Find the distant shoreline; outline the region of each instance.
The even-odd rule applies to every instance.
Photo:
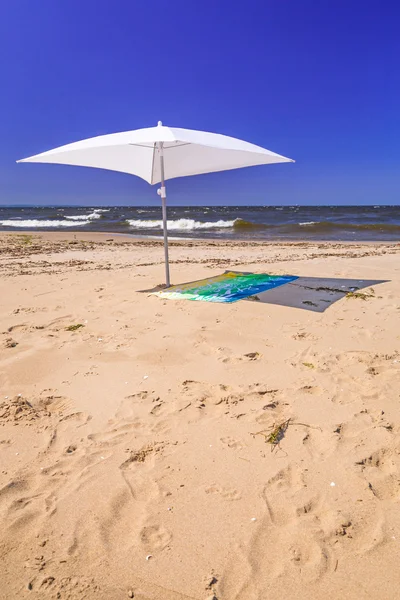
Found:
[[[261,240],[250,240],[207,238],[179,238],[172,236],[169,239],[171,245],[190,246],[196,245],[201,246],[211,245],[232,246],[244,245],[247,247],[270,247],[278,244],[285,247],[298,246],[300,247],[317,245],[336,246],[344,247],[349,246],[389,246],[394,247],[400,245],[400,241],[386,241],[382,240],[374,241],[362,241],[352,240],[346,241],[304,239],[289,240],[285,239]],[[104,243],[110,240],[116,243],[137,243],[141,245],[145,243],[152,245],[158,244],[163,246],[163,238],[154,236],[141,236],[134,234],[128,234],[112,232],[53,231],[21,230],[12,231],[0,229],[0,237],[33,236],[49,241],[60,241],[73,242],[74,240],[98,243]]]

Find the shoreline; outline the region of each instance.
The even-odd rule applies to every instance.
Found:
[[[205,238],[180,238],[172,236],[168,238],[170,245],[184,245],[188,244],[205,245],[218,245],[229,246],[242,245],[250,247],[255,246],[272,246],[278,244],[284,246],[292,246],[308,244],[311,245],[315,244],[328,246],[332,245],[355,246],[363,245],[368,246],[374,245],[395,247],[400,245],[400,241],[368,240],[344,240],[304,239],[288,240],[284,238],[278,238],[271,240],[254,240],[234,238],[235,239]],[[124,242],[139,243],[148,242],[149,245],[156,244],[163,245],[163,238],[155,236],[144,236],[115,232],[104,232],[62,231],[52,231],[20,230],[12,231],[0,229],[0,238],[10,236],[8,237],[30,235],[46,240],[67,241],[79,240],[77,241],[105,242],[109,238],[116,237],[111,241],[119,243]]]

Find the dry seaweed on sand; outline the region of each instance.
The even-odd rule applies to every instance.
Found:
[[[83,327],[84,327],[84,325],[80,323],[76,324],[73,324],[65,328],[67,332],[68,331],[75,331]]]
[[[272,451],[279,446],[280,442],[283,438],[292,418],[290,418],[280,424],[276,425],[274,424],[272,430],[268,432],[264,430],[250,434],[254,436],[257,435],[263,435],[265,439],[265,442],[271,444],[271,451]]]
[[[18,234],[14,236],[14,240],[19,243],[24,245],[28,245],[32,244],[33,240],[33,235],[29,234]]]
[[[346,298],[349,299],[359,299],[364,300],[364,301],[375,297],[375,292],[373,288],[370,289],[369,293],[368,293],[356,291],[351,291],[346,293]]]
[[[257,435],[261,435],[265,437],[265,442],[271,444],[271,453],[277,448],[281,449],[280,444],[281,441],[284,437],[289,425],[297,425],[320,430],[322,429],[318,426],[313,426],[305,423],[295,422],[290,418],[285,421],[277,425],[275,423],[270,431],[263,430],[250,434],[254,436]]]

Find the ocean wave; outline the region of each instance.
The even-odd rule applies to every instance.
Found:
[[[66,214],[65,218],[69,220],[80,221],[86,220],[88,221],[101,218],[101,213],[110,211],[108,210],[110,209],[95,209],[94,211],[87,215],[73,215],[67,216]]]
[[[360,231],[377,231],[390,233],[391,232],[400,232],[400,225],[387,223],[358,223],[358,224],[347,222],[337,223],[339,222],[323,221],[311,221],[297,224],[300,227],[306,227],[314,231],[319,231],[323,232],[343,230]],[[296,229],[298,227],[294,224],[285,226],[288,228]]]
[[[200,229],[215,229],[232,228],[235,226],[236,220],[227,221],[221,220],[214,222],[202,222],[191,219],[180,219],[176,220],[168,220],[167,223],[168,230],[172,231],[175,230],[179,230],[184,231]],[[126,220],[133,229],[162,229],[162,220]]]
[[[202,222],[191,219],[186,219],[168,220],[167,225],[169,231],[186,231],[201,230],[224,229],[231,229],[239,233],[240,231],[247,232],[264,230],[269,231],[281,232],[282,234],[301,233],[305,234],[305,230],[311,234],[321,233],[326,234],[343,231],[356,232],[377,232],[390,234],[391,233],[400,233],[400,224],[376,223],[369,224],[359,223],[357,224],[349,222],[342,223],[329,221],[308,221],[296,223],[280,223],[270,224],[256,223],[239,218],[234,220],[220,220],[213,222]],[[127,220],[131,228],[136,229],[152,229],[157,230],[162,229],[162,220]]]
[[[91,217],[88,215],[71,215],[69,216],[65,216],[66,219],[73,221],[83,221],[83,220],[87,221],[92,220],[93,217]],[[98,218],[101,216],[99,215],[95,217],[93,218]]]
[[[0,226],[9,227],[23,228],[27,229],[42,228],[57,228],[68,227],[83,226],[88,224],[88,221],[83,221],[79,222],[77,221],[55,220],[46,220],[32,219],[24,220],[11,219],[0,221]]]
[[[237,218],[234,222],[234,228],[238,230],[243,229],[248,229],[246,230],[255,229],[264,229],[268,227],[273,227],[273,225],[270,226],[266,224],[260,223],[256,223],[239,218]]]

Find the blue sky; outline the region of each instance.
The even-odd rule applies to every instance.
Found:
[[[289,0],[279,2],[267,0],[119,0],[69,0],[61,3],[54,0],[7,0],[0,9],[0,204],[158,204],[155,188],[129,175],[90,169],[34,164],[16,165],[14,160],[80,139],[106,133],[155,125],[160,118],[167,125],[220,132],[247,140],[296,159],[296,163],[269,166],[175,180],[168,183],[168,199],[170,204],[399,204],[400,176],[400,68],[399,4],[394,2]]]

